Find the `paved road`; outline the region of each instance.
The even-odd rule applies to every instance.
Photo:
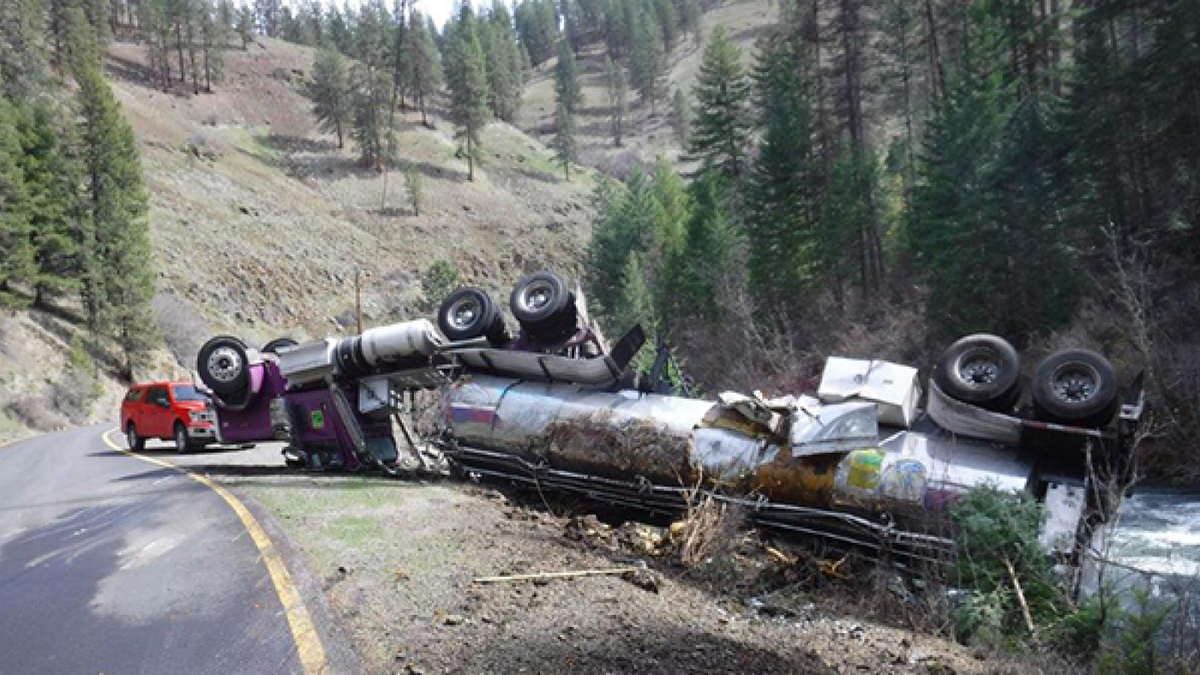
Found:
[[[107,425],[43,436],[0,450],[0,674],[49,673],[302,673],[298,652],[279,598],[258,550],[238,517],[216,493],[184,475],[111,450],[100,438]]]

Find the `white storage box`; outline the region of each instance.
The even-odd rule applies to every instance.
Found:
[[[818,391],[819,400],[828,403],[837,403],[855,398],[878,403],[879,421],[883,424],[909,428],[917,416],[917,407],[921,393],[917,369],[884,361],[850,359],[830,356],[826,361]]]

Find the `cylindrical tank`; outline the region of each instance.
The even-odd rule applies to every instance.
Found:
[[[888,431],[886,437],[863,439],[860,446],[813,453],[760,426],[729,422],[729,409],[715,402],[627,391],[609,392],[572,384],[525,381],[473,374],[457,381],[447,393],[444,421],[447,433],[463,446],[508,454],[539,466],[632,482],[645,480],[662,485],[692,487],[698,484],[733,494],[764,497],[772,502],[858,512],[887,512],[899,518],[920,521],[931,511],[942,511],[954,497],[974,485],[989,483],[1017,490],[1025,488],[1033,470],[1026,460],[998,445],[957,438],[935,427],[919,432]]]

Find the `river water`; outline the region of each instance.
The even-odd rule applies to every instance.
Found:
[[[1102,584],[1116,592],[1116,596],[1127,610],[1143,613],[1162,611],[1165,617],[1160,637],[1163,649],[1169,652],[1177,650],[1187,653],[1200,648],[1200,491],[1171,488],[1142,487],[1125,500],[1115,527],[1102,538],[1101,553],[1114,564],[1105,567]],[[1093,592],[1098,585],[1094,576],[1085,573],[1084,593]]]

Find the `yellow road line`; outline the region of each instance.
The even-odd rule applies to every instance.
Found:
[[[217,493],[238,516],[257,548],[268,571],[277,595],[282,603],[304,672],[309,675],[326,672],[327,657],[316,628],[276,547],[253,515],[240,500],[225,488],[206,477],[199,475],[173,463],[140,454],[121,447],[108,436],[119,430],[114,428],[104,433],[101,439],[112,449],[144,461],[180,472]]]

